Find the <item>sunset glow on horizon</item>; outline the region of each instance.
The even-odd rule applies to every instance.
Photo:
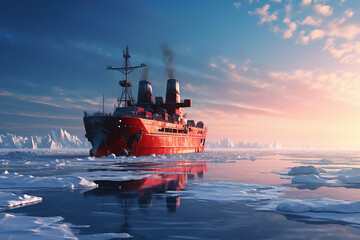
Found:
[[[192,99],[192,107],[186,110],[188,119],[204,122],[209,130],[207,141],[216,141],[227,137],[233,141],[260,142],[278,141],[285,147],[300,147],[304,145],[315,147],[360,147],[360,0],[311,0],[293,1],[289,0],[191,1],[134,1],[1,1],[0,6],[0,103],[0,133],[15,133],[21,135],[41,135],[53,128],[64,128],[80,136],[84,135],[82,119],[83,111],[95,112],[102,108],[102,95],[106,97],[105,112],[112,112],[118,94],[117,83],[123,76],[106,70],[106,66],[118,66],[122,64],[122,49],[129,45],[132,64],[148,63],[148,79],[152,84],[154,94],[164,96],[167,77],[164,72],[160,46],[166,42],[175,53],[175,77],[180,83],[182,99]],[[132,90],[136,100],[138,83],[144,77],[141,70],[131,74],[130,79],[134,86]]]

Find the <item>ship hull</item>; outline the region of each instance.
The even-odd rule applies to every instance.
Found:
[[[205,147],[205,142],[207,130],[203,128],[199,128],[195,127],[187,128],[178,124],[141,118],[133,117],[101,116],[88,116],[83,118],[86,131],[86,136],[91,143],[93,147],[90,151],[90,155],[97,157],[106,156],[113,154],[117,156],[125,155],[126,156],[141,156],[154,154],[159,155],[188,153],[199,152],[203,152]]]

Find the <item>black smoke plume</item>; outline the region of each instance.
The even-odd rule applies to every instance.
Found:
[[[173,62],[175,55],[175,53],[168,47],[167,43],[165,43],[161,45],[161,49],[163,53],[163,59],[165,66],[165,74],[168,75],[169,80],[174,78],[175,67]]]

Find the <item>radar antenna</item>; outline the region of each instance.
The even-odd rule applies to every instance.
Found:
[[[121,80],[119,81],[119,85],[123,88],[122,90],[121,97],[117,99],[118,105],[119,108],[121,104],[123,101],[126,107],[130,106],[134,106],[134,101],[131,90],[132,84],[128,79],[128,74],[130,73],[137,68],[146,67],[146,64],[143,63],[137,66],[130,66],[130,62],[129,60],[130,58],[128,46],[127,45],[126,50],[123,51],[123,58],[125,59],[124,66],[122,67],[117,67],[113,68],[112,66],[108,66],[106,70],[115,70],[119,71],[125,75],[125,80]]]

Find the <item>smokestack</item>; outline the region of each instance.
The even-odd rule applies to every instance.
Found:
[[[161,45],[161,49],[163,53],[163,59],[165,66],[165,74],[167,75],[169,79],[173,79],[174,77],[175,67],[173,62],[175,55],[175,53],[168,47],[167,43],[165,43]]]
[[[179,82],[175,79],[168,79],[167,84],[166,99],[166,103],[180,103],[180,93]]]
[[[151,104],[153,103],[152,88],[151,84],[149,81],[145,80],[141,80],[140,82],[139,80],[138,97],[138,104]]]

